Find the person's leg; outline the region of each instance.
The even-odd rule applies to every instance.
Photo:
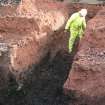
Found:
[[[71,33],[69,40],[69,47],[68,45],[69,49],[69,53],[71,53],[72,52],[75,41],[78,34],[78,33],[74,31],[70,31],[70,35]]]

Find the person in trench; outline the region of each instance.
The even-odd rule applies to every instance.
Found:
[[[86,28],[86,19],[85,18],[87,14],[87,9],[81,9],[81,10],[77,12],[72,14],[70,18],[68,20],[65,27],[65,31],[69,31],[70,32],[69,45],[68,43],[69,53],[71,53],[72,52],[74,44],[77,39],[80,39],[80,41],[83,36],[84,32],[84,31]]]

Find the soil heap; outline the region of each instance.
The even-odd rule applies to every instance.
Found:
[[[83,104],[90,105],[104,105],[105,101],[104,99],[105,93],[104,95],[105,89],[105,70],[104,72],[105,66],[104,64],[105,60],[105,23],[104,25],[105,17],[105,9],[104,9],[100,11],[99,12],[93,19],[92,19],[88,22],[87,27],[85,34],[85,35],[79,46],[79,50],[76,55],[74,59],[74,60],[71,71],[69,74],[68,78],[64,86],[65,89],[66,87],[65,91],[70,90],[74,91],[75,95],[76,94],[78,100],[79,98],[79,103],[85,105]]]

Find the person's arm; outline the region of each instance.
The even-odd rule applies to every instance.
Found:
[[[76,18],[76,14],[73,14],[68,20],[65,27],[65,30],[68,30],[69,29],[71,24],[74,20]]]
[[[82,24],[82,26],[80,30],[79,35],[80,39],[83,37],[85,29],[86,29],[86,22],[84,17]]]
[[[87,20],[83,19],[83,27],[82,25],[84,31],[86,28],[86,21]]]

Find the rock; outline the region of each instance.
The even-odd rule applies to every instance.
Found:
[[[89,105],[104,105],[105,101],[104,102],[105,90],[105,70],[104,72],[105,66],[104,67],[105,57],[105,37],[104,31],[105,33],[105,27],[104,23],[105,19],[105,9],[103,9],[92,19],[88,22],[87,27],[84,38],[81,41],[79,45],[79,50],[76,55],[73,62],[71,71],[69,74],[67,81],[65,82],[64,89],[66,93],[68,93],[67,91],[71,90],[75,92],[75,94],[79,94],[78,95],[77,99],[79,99],[79,102],[84,105],[84,104]]]

